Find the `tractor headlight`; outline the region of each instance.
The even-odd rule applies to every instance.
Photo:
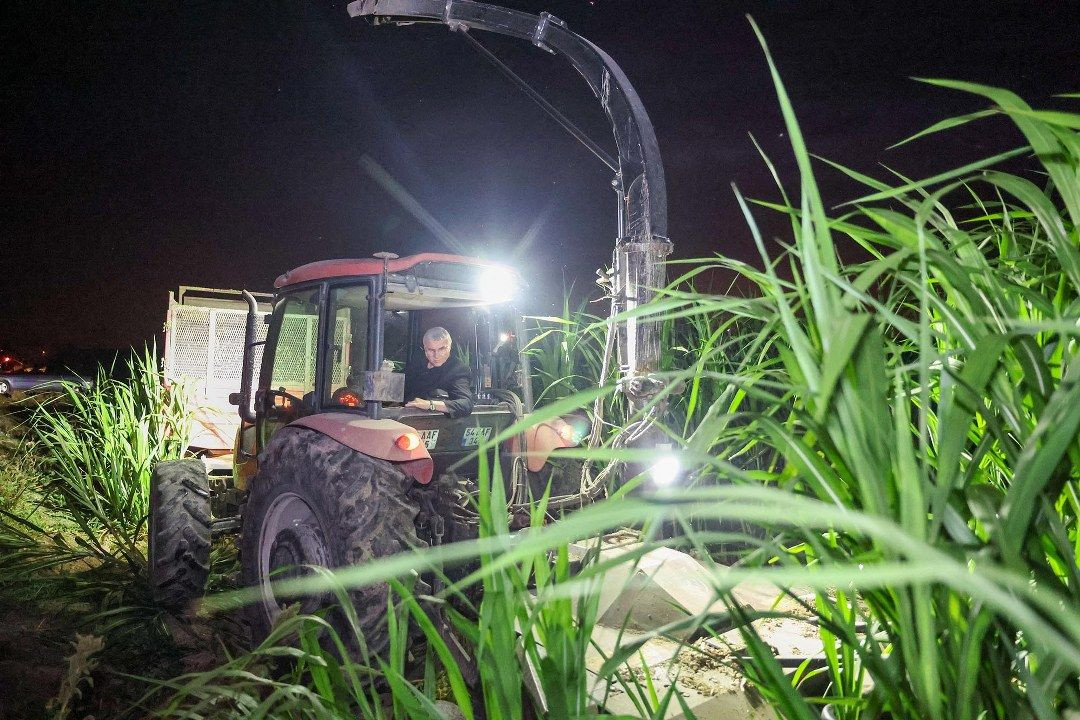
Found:
[[[478,279],[479,289],[485,300],[491,303],[504,302],[512,299],[517,295],[519,288],[518,276],[507,268],[490,267],[483,270]]]

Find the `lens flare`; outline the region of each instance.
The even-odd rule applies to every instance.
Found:
[[[668,486],[674,483],[679,476],[681,471],[681,464],[675,456],[671,455],[664,455],[649,470],[653,483],[658,486]]]
[[[478,287],[485,300],[492,303],[503,302],[513,299],[518,291],[518,279],[515,273],[505,268],[490,267],[483,270],[478,279]]]

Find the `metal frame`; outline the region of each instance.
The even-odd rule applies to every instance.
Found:
[[[274,298],[274,308],[287,295],[318,290],[320,303],[314,360],[315,364],[314,395],[310,414],[323,412],[327,377],[325,354],[330,325],[332,321],[330,300],[334,289],[351,286],[366,286],[368,293],[367,359],[364,368],[369,371],[379,371],[384,355],[385,296],[390,287],[404,285],[392,281],[398,276],[364,275],[306,282],[282,289]],[[249,307],[249,322],[241,390],[237,403],[240,407],[241,418],[246,422],[255,422],[263,415],[257,411],[245,413],[245,408],[250,406],[243,401],[255,390],[266,390],[272,377],[273,352],[280,341],[281,324],[274,325],[272,319],[267,334],[259,378],[269,378],[257,388],[252,387],[251,343],[254,338],[252,325],[256,312]],[[518,352],[526,377],[530,377],[527,353],[520,351],[527,342],[520,316],[515,312]],[[382,408],[379,401],[368,401],[361,411],[373,419],[379,419]],[[432,309],[443,307],[485,307],[484,303],[464,300],[461,305],[438,303],[430,304]],[[409,333],[413,340],[418,339],[417,313],[411,311]],[[526,382],[524,390],[524,405],[530,412],[532,408],[531,388]],[[445,288],[459,284],[435,282]],[[357,412],[336,407],[335,411]],[[248,302],[254,308],[254,297]],[[420,287],[429,287],[425,281]]]
[[[351,17],[369,17],[378,22],[409,24],[419,20],[444,23],[453,31],[484,30],[523,39],[550,53],[562,56],[580,73],[599,100],[610,121],[618,151],[615,185],[619,198],[618,237],[613,259],[613,312],[629,311],[649,301],[665,282],[664,258],[673,250],[667,235],[667,199],[663,167],[653,126],[635,89],[617,63],[595,44],[569,30],[563,21],[544,11],[539,16],[468,0],[355,0],[347,5]],[[660,369],[660,331],[655,322],[627,316],[618,326],[622,387],[634,411],[643,407],[664,385],[652,375]]]

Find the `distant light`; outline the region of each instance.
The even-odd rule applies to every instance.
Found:
[[[504,343],[508,342],[510,337],[509,333],[505,332],[501,332],[498,337],[498,343]]]
[[[681,473],[681,464],[675,456],[671,455],[663,455],[649,470],[653,483],[658,486],[668,486],[674,483]]]
[[[478,279],[479,289],[485,300],[492,303],[508,301],[515,297],[519,289],[516,275],[512,272],[505,268],[492,268],[483,269]]]

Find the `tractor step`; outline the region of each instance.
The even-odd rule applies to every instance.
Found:
[[[212,538],[217,538],[228,535],[238,534],[241,529],[241,520],[239,516],[220,518],[212,520],[211,525],[211,534]]]

